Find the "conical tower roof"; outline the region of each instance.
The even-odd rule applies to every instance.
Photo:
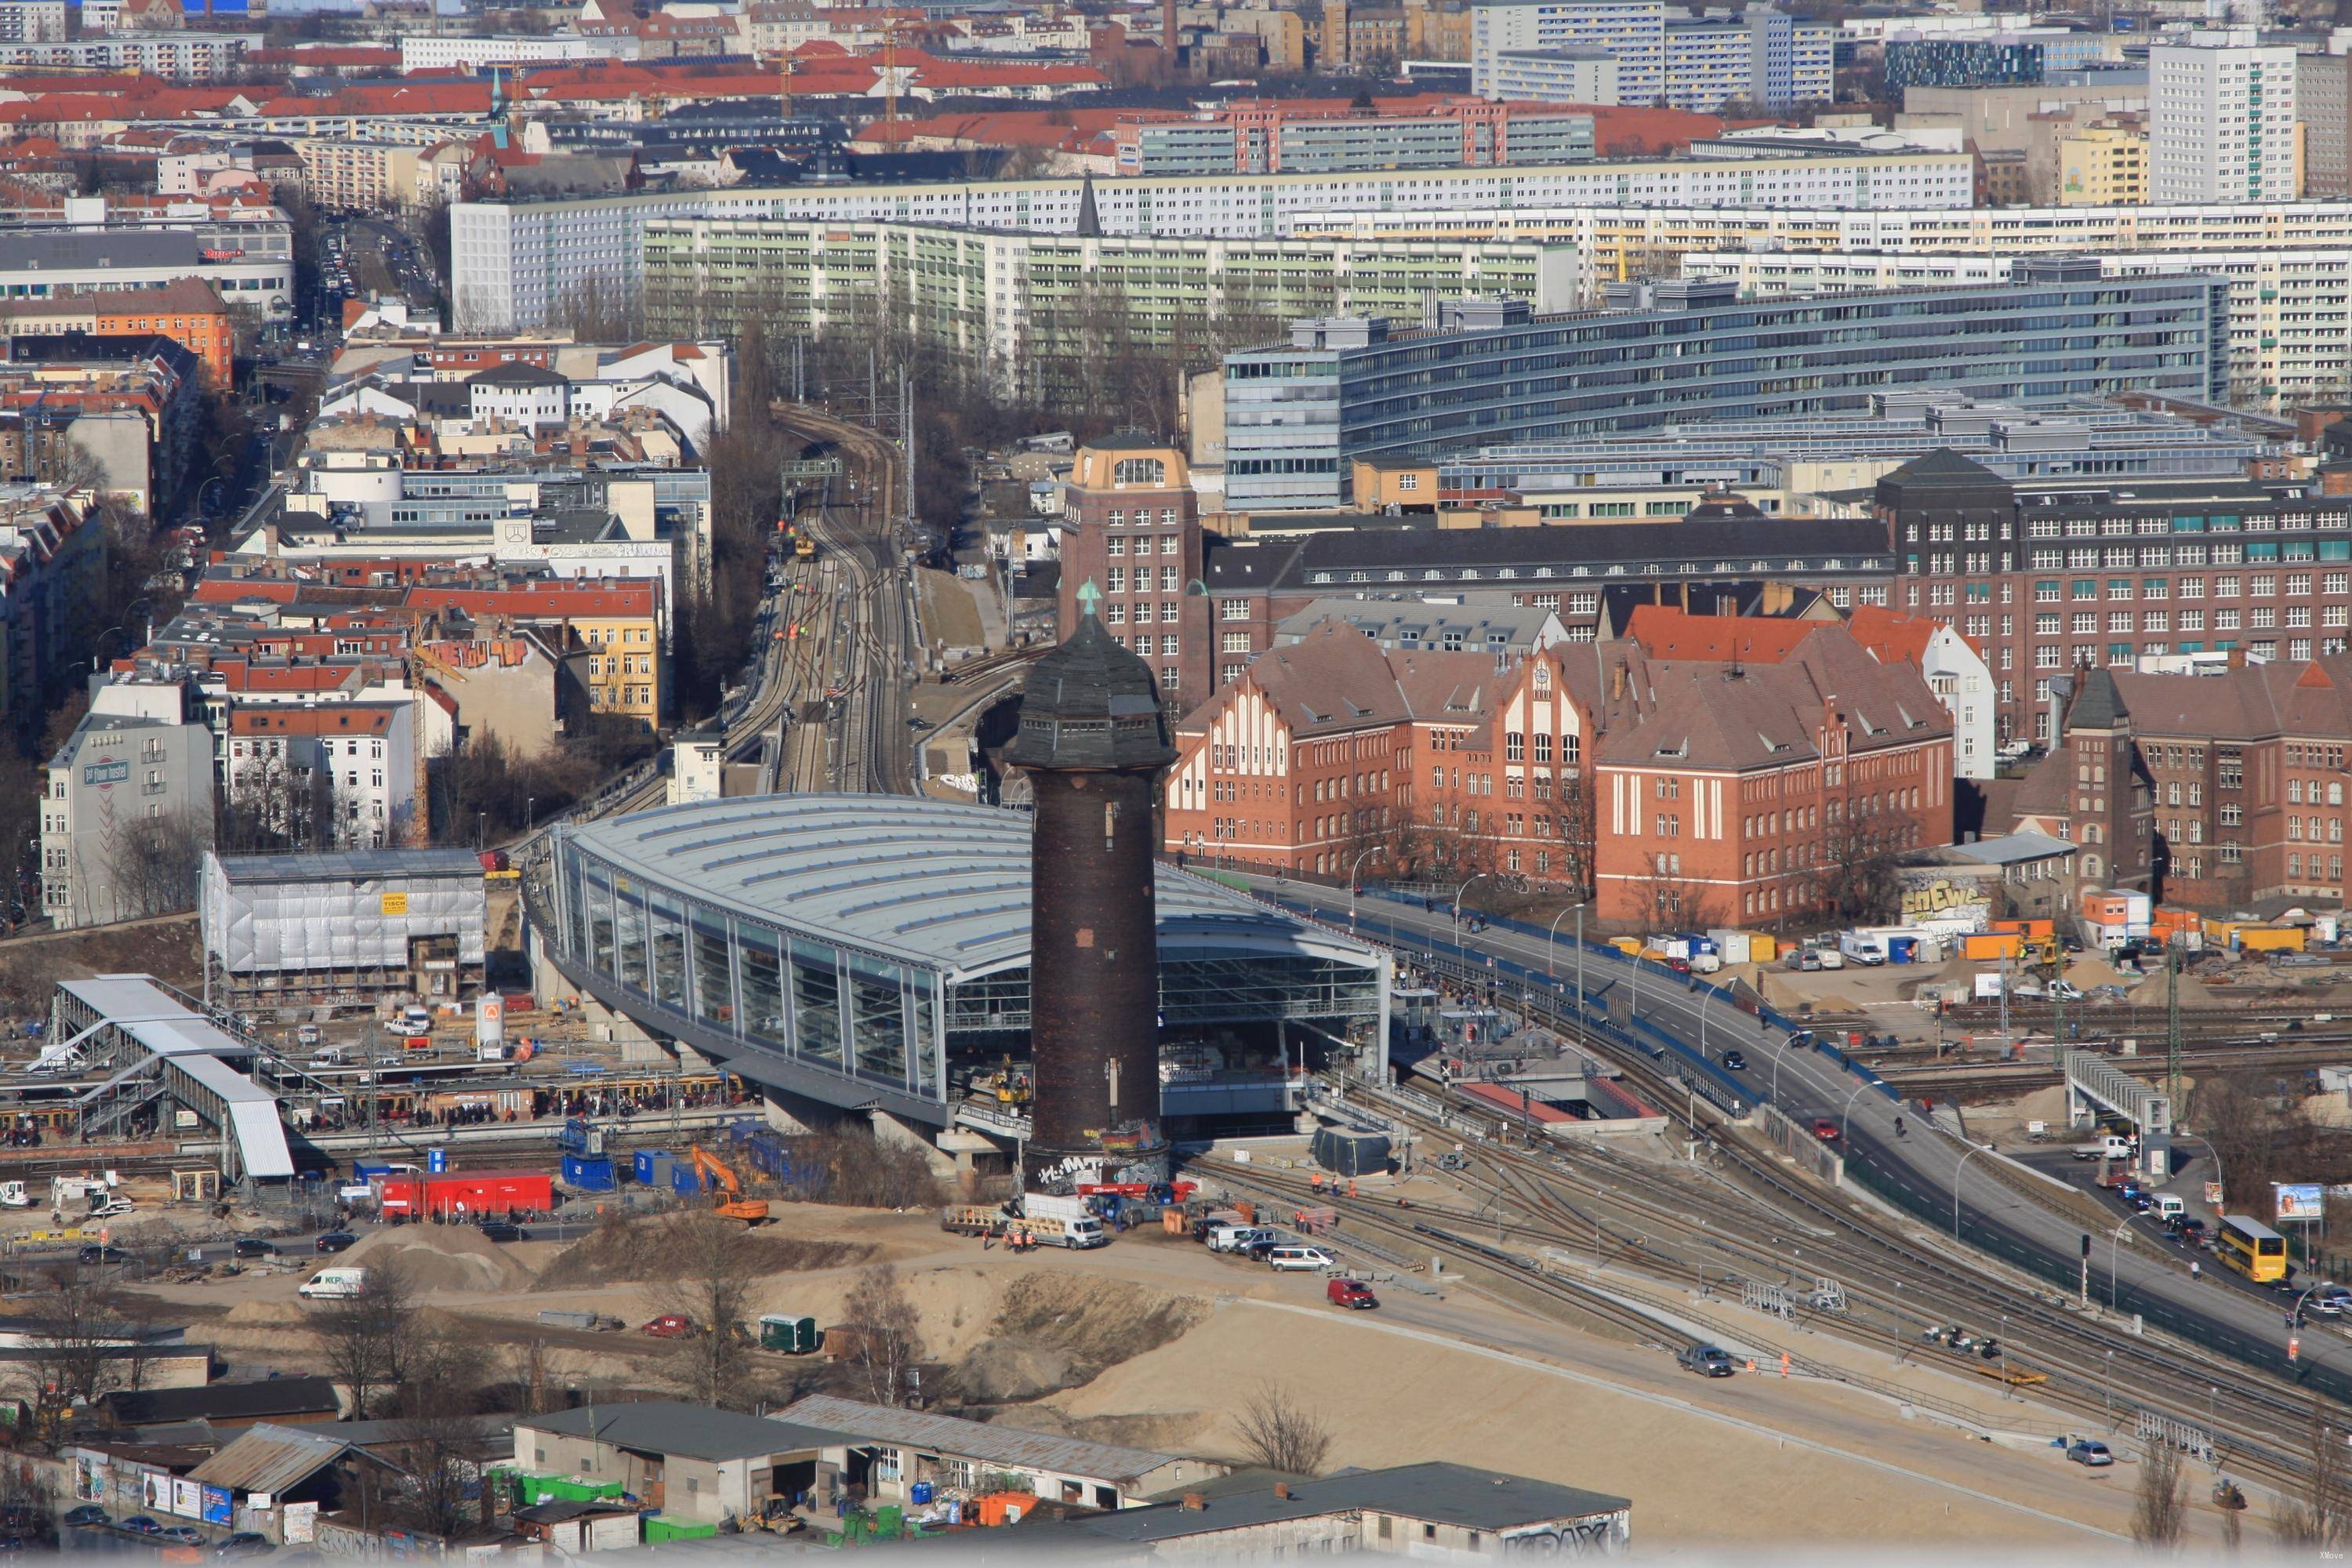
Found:
[[[1170,729],[1151,668],[1106,630],[1094,614],[1090,583],[1079,595],[1087,609],[1076,632],[1035,663],[1024,685],[1018,730],[1004,759],[1015,767],[1051,769],[1131,769],[1165,767],[1176,758]]]

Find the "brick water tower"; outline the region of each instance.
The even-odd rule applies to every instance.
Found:
[[[1176,756],[1152,670],[1106,630],[1094,611],[1098,595],[1090,582],[1082,592],[1084,613],[1075,634],[1035,663],[1024,685],[1017,732],[1003,759],[1030,777],[1034,801],[1032,865],[1031,1008],[1034,1082],[1034,1125],[1023,1174],[1030,1191],[1074,1181],[1158,1181],[1167,1176],[1167,1145],[1160,1128],[1154,854],[1159,780]]]

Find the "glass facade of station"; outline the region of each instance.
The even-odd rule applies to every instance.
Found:
[[[573,845],[558,854],[558,920],[549,937],[563,954],[625,994],[713,1032],[849,1079],[946,1104],[951,1098],[947,1058],[952,1035],[975,1047],[990,1033],[1026,1030],[1029,1023],[1029,973],[1024,963],[946,984],[941,972],[824,940],[630,875]],[[1343,1022],[1377,1019],[1381,1010],[1379,968],[1302,952],[1251,952],[1205,946],[1195,952],[1162,946],[1160,1020],[1164,1028],[1290,1018]]]

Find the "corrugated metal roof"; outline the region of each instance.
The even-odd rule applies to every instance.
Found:
[[[1071,1476],[1111,1481],[1129,1481],[1179,1460],[1182,1456],[1092,1442],[992,1423],[982,1423],[938,1414],[874,1405],[826,1395],[812,1395],[780,1412],[777,1419],[840,1430],[862,1441],[878,1440],[920,1447],[957,1457],[1037,1468]]]
[[[588,1405],[562,1412],[518,1417],[517,1427],[554,1433],[621,1447],[719,1462],[842,1445],[854,1439],[849,1435],[773,1418],[746,1415],[680,1401],[655,1400]]]
[[[258,1423],[249,1428],[191,1472],[192,1480],[239,1491],[283,1492],[339,1458],[348,1450],[363,1454],[338,1436],[321,1436],[320,1430]]]
[[[962,976],[1028,961],[1032,816],[1024,813],[909,797],[848,795],[789,795],[682,804],[559,830],[559,855],[593,855],[635,882],[729,908],[802,933]],[[1155,873],[1161,956],[1199,950],[1307,954],[1376,966],[1373,950],[1286,917],[1202,878],[1162,866]]]

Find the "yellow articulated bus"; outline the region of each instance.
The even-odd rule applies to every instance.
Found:
[[[2226,1264],[2258,1283],[2273,1283],[2284,1278],[2286,1270],[2285,1240],[2279,1233],[2244,1215],[2223,1215],[2216,1239],[2216,1255]]]

